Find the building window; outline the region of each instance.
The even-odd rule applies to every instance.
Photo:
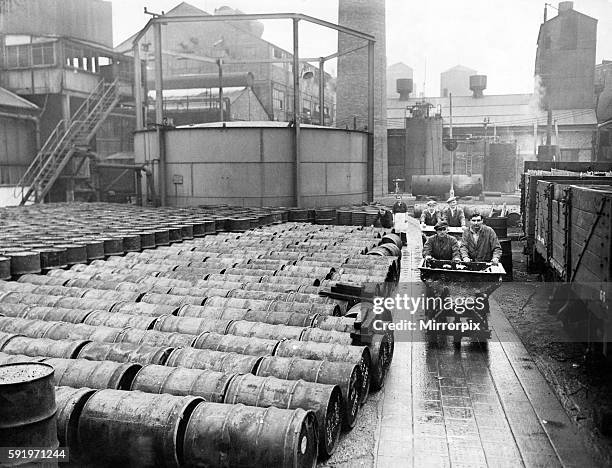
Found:
[[[284,110],[285,94],[283,91],[277,89],[273,89],[273,108],[275,109]]]
[[[11,68],[29,67],[31,65],[30,54],[31,49],[29,45],[20,45],[16,46],[12,46],[6,47],[7,65]]]
[[[47,43],[45,44],[36,44],[32,45],[32,63],[34,66],[39,65],[52,65],[55,63],[54,56],[54,45],[51,43]]]
[[[283,58],[283,52],[282,50],[275,47],[273,49],[273,57],[278,59]]]

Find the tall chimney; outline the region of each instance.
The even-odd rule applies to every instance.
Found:
[[[338,24],[361,32],[373,35],[376,40],[374,50],[374,133],[373,189],[374,196],[379,197],[389,192],[387,150],[386,101],[386,55],[385,32],[385,0],[339,0]],[[338,52],[346,54],[338,56],[338,70],[336,104],[337,123],[347,122],[350,129],[353,122],[357,122],[357,128],[364,129],[368,121],[368,51],[364,40],[342,33],[338,33]],[[360,49],[354,52],[346,53],[354,49]]]

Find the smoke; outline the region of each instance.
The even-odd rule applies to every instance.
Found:
[[[540,75],[534,75],[534,91],[531,98],[529,102],[529,110],[530,116],[537,117],[541,112],[545,110],[545,97],[546,91],[541,78]]]

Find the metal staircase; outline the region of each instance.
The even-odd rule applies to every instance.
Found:
[[[33,195],[35,203],[43,200],[74,155],[88,146],[99,128],[119,101],[118,79],[111,83],[101,81],[75,113],[69,121],[61,120],[52,132],[28,168],[16,187],[15,196],[21,196],[20,205],[24,205]]]

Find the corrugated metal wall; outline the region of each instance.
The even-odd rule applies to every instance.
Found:
[[[35,124],[31,121],[0,116],[0,185],[12,185],[16,184],[25,170],[36,154],[36,147]]]

